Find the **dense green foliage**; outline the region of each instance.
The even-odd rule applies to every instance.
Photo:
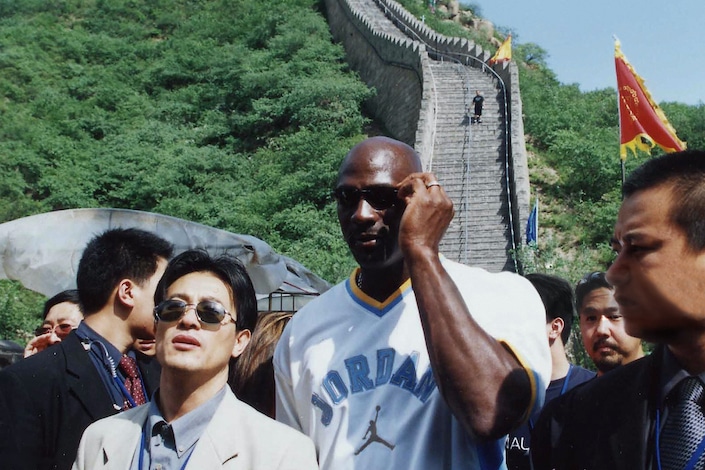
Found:
[[[0,222],[57,209],[88,207],[128,208],[162,213],[261,238],[281,252],[296,259],[332,282],[346,276],[353,263],[340,237],[330,193],[339,162],[351,145],[362,139],[366,121],[360,106],[373,93],[347,68],[342,48],[332,43],[326,21],[312,0],[270,0],[264,4],[241,1],[149,1],[100,0],[59,2],[0,1],[0,93],[0,167],[5,176],[0,183]],[[0,300],[17,292],[11,287]],[[2,331],[4,337],[16,337],[12,332]]]
[[[11,339],[17,341],[24,346],[24,345],[32,336],[31,332],[42,323],[40,320],[44,301],[44,297],[39,294],[29,291],[23,287],[17,282],[4,280],[0,282],[0,339]]]
[[[153,6],[107,1],[91,7],[46,9],[5,19],[8,44],[2,78],[6,96],[0,152],[6,172],[16,177],[0,212],[2,221],[40,211],[77,207],[117,207],[155,211],[261,237],[280,248],[277,238],[299,215],[325,208],[336,166],[351,140],[359,139],[364,121],[358,109],[370,92],[353,75],[346,73],[341,49],[331,44],[324,19],[306,2],[271,2],[267,9],[246,2],[150,2]],[[295,243],[300,233],[289,233],[282,236]],[[331,265],[326,275],[337,274]]]

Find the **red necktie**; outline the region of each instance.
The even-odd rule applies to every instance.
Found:
[[[123,355],[119,364],[119,370],[124,374],[126,378],[124,383],[125,387],[130,394],[136,405],[141,405],[147,402],[140,377],[137,368],[136,360],[126,355]],[[125,400],[123,409],[127,409],[131,407],[129,401]]]

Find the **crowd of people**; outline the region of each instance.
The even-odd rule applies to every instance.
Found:
[[[453,204],[434,174],[423,171],[420,156],[407,144],[385,137],[373,137],[353,146],[341,164],[334,192],[342,235],[358,265],[349,277],[296,312],[257,312],[255,292],[245,267],[233,257],[191,249],[175,255],[171,243],[155,234],[135,228],[112,229],[95,236],[84,249],[78,268],[75,291],[61,292],[45,303],[42,325],[26,347],[25,358],[0,371],[0,467],[11,469],[321,469],[325,470],[412,469],[702,469],[705,464],[705,417],[702,412],[705,370],[705,153],[686,151],[649,160],[631,174],[623,187],[624,198],[611,240],[616,257],[606,272],[589,272],[575,285],[549,274],[492,273],[453,262],[439,253],[439,244],[454,215]],[[566,350],[575,317],[583,345],[597,373],[570,363]],[[652,353],[644,355],[643,340],[655,345]]]

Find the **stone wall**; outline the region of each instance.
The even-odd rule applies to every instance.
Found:
[[[519,86],[518,70],[514,61],[492,65],[487,64],[492,55],[470,39],[450,38],[435,32],[419,21],[397,2],[393,0],[374,0],[386,12],[390,12],[385,15],[402,30],[409,33],[426,45],[426,51],[431,58],[451,57],[466,65],[491,73],[490,68],[503,81],[507,96],[507,109],[510,117],[509,142],[510,168],[513,178],[512,204],[515,229],[520,233],[528,218],[530,197],[529,190],[529,175],[524,137],[522,105]],[[428,150],[427,140],[432,142],[432,120],[420,117],[417,133],[417,149]],[[422,106],[432,107],[433,96],[429,93],[424,95],[425,101]],[[516,242],[521,242],[521,233],[518,234]]]
[[[513,188],[512,196],[513,216],[516,222],[514,226],[519,233],[515,235],[515,239],[518,244],[523,243],[523,236],[530,210],[530,185],[528,165],[524,134],[523,119],[523,111],[519,85],[518,69],[514,61],[493,66],[494,71],[500,76],[506,85],[508,98],[507,103],[511,117],[510,126],[510,158]]]
[[[344,45],[349,64],[367,84],[373,86],[377,92],[371,103],[377,118],[383,122],[392,136],[413,146],[423,156],[433,156],[437,107],[437,95],[432,75],[429,71],[429,59],[451,58],[496,77],[503,82],[507,97],[506,103],[509,116],[509,162],[512,190],[512,216],[514,220],[515,240],[520,243],[529,212],[529,181],[517,65],[513,62],[489,65],[490,53],[471,40],[447,37],[437,33],[419,21],[394,0],[374,0],[385,14],[402,32],[419,40],[404,39],[376,29],[350,4],[350,0],[325,0],[329,25],[334,39]]]
[[[423,45],[410,39],[401,39],[375,30],[362,15],[353,10],[347,0],[325,0],[329,25],[334,39],[344,45],[348,62],[351,68],[359,73],[363,81],[376,89],[376,96],[372,99],[370,104],[393,137],[414,146],[416,129],[420,114],[423,90],[423,61],[428,61]]]
[[[401,30],[411,34],[426,45],[430,56],[435,59],[438,54],[455,58],[465,64],[477,67],[483,67],[491,55],[480,46],[470,40],[453,37],[447,37],[435,32],[419,21],[397,2],[393,0],[374,0],[383,10],[388,18],[396,24]]]

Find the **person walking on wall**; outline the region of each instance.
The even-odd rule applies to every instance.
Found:
[[[483,110],[484,97],[481,95],[478,89],[475,96],[472,101],[474,108],[474,114],[471,119],[471,123],[481,123],[482,110]]]

